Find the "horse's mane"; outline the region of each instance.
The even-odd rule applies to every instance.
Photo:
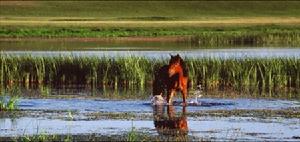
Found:
[[[183,74],[186,78],[188,75],[188,69],[183,59],[180,57],[180,62],[183,69]]]

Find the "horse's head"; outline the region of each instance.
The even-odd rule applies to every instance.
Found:
[[[183,60],[178,53],[176,56],[172,56],[171,54],[171,58],[169,62],[169,67],[168,74],[169,72],[169,77],[174,75],[175,74],[181,72],[179,71],[183,71]]]

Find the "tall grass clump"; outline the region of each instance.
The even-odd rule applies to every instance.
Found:
[[[153,65],[152,61],[145,58],[139,57],[115,58],[116,59],[105,57],[83,57],[67,56],[51,57],[15,56],[1,56],[0,66],[1,78],[1,84],[4,86],[15,84],[34,85],[40,85],[49,84],[54,85],[77,84],[89,84],[93,86],[100,85],[130,87],[137,86],[141,88],[145,87],[145,85],[149,83],[148,81],[152,79]]]
[[[201,46],[216,46],[233,45],[237,45],[252,46],[257,45],[262,46],[279,45],[298,46],[300,43],[300,35],[299,31],[278,31],[274,30],[269,31],[268,29],[264,29],[264,30],[259,31],[252,30],[254,31],[247,31],[242,30],[238,31],[205,31],[200,33],[200,32],[196,34],[190,39],[192,43]]]
[[[137,133],[134,126],[133,127],[133,122],[132,120],[132,125],[131,130],[128,134],[127,139],[128,142],[133,142],[138,140]]]
[[[43,85],[58,86],[71,84],[90,85],[94,87],[105,86],[128,88],[134,88],[143,89],[148,86],[151,86],[154,72],[163,65],[168,63],[168,59],[151,59],[143,57],[138,57],[134,56],[110,58],[111,57],[87,57],[65,56],[45,57],[23,56],[18,56],[2,55],[0,62],[1,84],[3,88],[15,84],[21,84],[27,86],[36,86]],[[201,83],[205,90],[224,90],[228,89],[238,91],[266,91],[289,90],[296,90],[300,88],[300,58],[250,58],[236,59],[232,58],[228,59],[216,58],[184,58],[188,67],[190,80],[192,87]]]
[[[202,59],[187,59],[188,66],[190,67],[190,71],[193,75],[190,80],[195,84],[202,84],[207,90],[218,89],[231,89],[239,91],[259,90],[262,91],[278,90],[295,89],[299,88],[300,78],[299,79],[300,69],[300,59],[292,58],[280,58],[260,59],[256,58],[234,59],[225,59],[207,58]]]
[[[17,107],[17,105],[18,97],[14,96],[11,97],[2,95],[1,97],[0,95],[0,111],[11,111],[16,109]]]

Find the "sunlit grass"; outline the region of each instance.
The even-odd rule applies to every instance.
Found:
[[[71,56],[49,57],[17,56],[2,55],[0,63],[1,78],[0,82],[4,87],[16,84],[22,84],[26,86],[39,85],[50,85],[55,86],[71,84],[87,84],[95,87],[100,86],[108,86],[118,88],[137,88],[142,89],[151,85],[154,71],[164,64],[168,63],[168,59],[149,59],[142,57],[119,57],[115,58],[103,57],[79,57]],[[258,58],[230,59],[212,58],[186,58],[185,60],[189,69],[189,73],[190,81],[193,87],[198,84],[202,84],[205,90],[224,90],[247,91],[260,91],[265,92],[269,91],[296,90],[300,88],[300,59],[296,58],[268,58],[264,59]]]

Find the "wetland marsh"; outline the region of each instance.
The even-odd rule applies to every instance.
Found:
[[[204,48],[192,47],[188,50],[185,42],[149,42],[145,45],[138,42],[103,42],[76,42],[77,47],[67,41],[53,42],[31,42],[22,44],[1,42],[7,48],[1,52],[1,73],[5,74],[1,80],[2,96],[19,96],[16,110],[0,112],[0,136],[2,140],[19,140],[23,138],[35,139],[40,138],[56,140],[64,140],[70,136],[73,140],[128,140],[132,133],[138,140],[171,140],[184,141],[197,140],[282,140],[291,141],[298,140],[300,108],[299,97],[299,52],[297,47],[289,48],[273,47],[258,47]],[[167,63],[169,54],[182,53],[189,68],[189,72],[192,85],[189,92],[188,101],[195,101],[197,93],[196,85],[203,84],[202,98],[198,98],[198,105],[193,105],[183,108],[180,104],[181,98],[178,93],[172,117],[167,106],[157,109],[150,104],[152,74],[156,67]],[[170,130],[161,130],[158,122],[173,123],[185,119],[187,126],[187,133],[177,128]],[[258,56],[265,50],[267,56]],[[286,51],[286,54],[276,54]]]
[[[0,1],[0,141],[152,141],[300,141],[300,32],[300,2],[292,0],[243,0],[155,1],[113,1]],[[181,54],[188,68],[190,84],[186,107],[181,105],[181,96],[178,92],[172,106],[151,106],[153,74],[156,70],[169,62],[170,55]]]

